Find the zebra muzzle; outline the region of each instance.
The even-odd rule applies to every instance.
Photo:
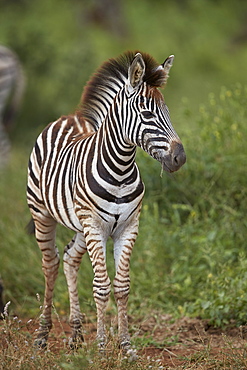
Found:
[[[161,161],[163,170],[164,170],[171,173],[176,171],[180,169],[180,168],[186,161],[186,155],[183,146],[180,142],[173,142],[171,145],[171,149],[169,154],[164,157]]]

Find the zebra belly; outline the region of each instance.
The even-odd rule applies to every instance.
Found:
[[[42,173],[41,178],[41,192],[44,204],[48,212],[55,221],[59,223],[68,228],[77,232],[82,232],[83,228],[75,212],[74,202],[72,195],[73,188],[71,184],[64,180],[63,176],[55,177],[57,176],[52,177],[51,181],[47,181],[50,179]]]

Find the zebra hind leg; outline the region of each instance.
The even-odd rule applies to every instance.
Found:
[[[69,244],[65,247],[63,260],[64,262],[64,271],[66,278],[69,292],[70,304],[70,326],[72,330],[72,334],[69,340],[69,345],[72,349],[76,348],[80,346],[84,340],[83,335],[82,324],[84,321],[84,316],[81,314],[77,286],[77,278],[78,272],[82,257],[85,253],[87,251],[85,243],[84,235],[81,233],[77,233]]]
[[[48,216],[46,217],[42,216],[40,220],[36,218],[34,222],[35,222],[35,233],[36,239],[43,256],[42,261],[42,268],[44,273],[45,279],[45,290],[43,308],[42,313],[40,317],[40,324],[35,342],[35,345],[41,348],[46,348],[47,344],[48,336],[50,330],[52,326],[52,320],[51,316],[53,299],[53,294],[55,283],[58,273],[59,264],[60,260],[58,250],[55,245],[56,223],[52,218]]]

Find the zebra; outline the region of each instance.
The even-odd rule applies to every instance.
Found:
[[[0,45],[0,168],[3,168],[7,163],[9,158],[10,148],[10,143],[9,138],[7,132],[13,124],[17,112],[20,107],[24,91],[25,84],[25,80],[24,75],[21,64],[17,56],[13,51],[8,48],[4,46]],[[5,109],[8,102],[10,99],[9,106]],[[12,96],[10,98],[11,92]]]
[[[53,292],[59,264],[59,253],[55,243],[55,232],[57,222],[74,231],[76,235],[64,249],[64,271],[69,291],[71,336],[68,343],[73,347],[84,340],[82,328],[83,317],[80,310],[77,286],[77,275],[82,256],[88,251],[94,272],[93,291],[97,314],[97,330],[96,341],[100,348],[104,348],[107,340],[105,324],[105,313],[111,289],[111,282],[107,272],[106,261],[106,241],[110,236],[114,242],[115,277],[113,283],[114,295],[118,311],[118,339],[120,348],[128,351],[132,347],[128,330],[127,305],[130,287],[129,267],[131,254],[138,232],[139,218],[144,191],[144,186],[135,160],[137,145],[162,164],[162,168],[169,173],[176,171],[186,162],[186,156],[183,146],[171,123],[168,109],[158,88],[165,85],[175,56],[169,56],[163,64],[158,64],[149,54],[138,52],[126,52],[117,58],[106,61],[91,78],[85,87],[79,106],[73,115],[64,116],[48,125],[39,136],[31,153],[28,170],[27,200],[31,213],[36,239],[43,256],[42,263],[45,279],[45,289],[43,309],[40,319],[40,324],[35,342],[38,346],[45,347],[52,324],[51,316]]]

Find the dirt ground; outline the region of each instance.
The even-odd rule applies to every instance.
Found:
[[[208,321],[194,318],[190,318],[184,317],[173,322],[171,315],[155,315],[139,321],[130,318],[130,327],[132,331],[131,335],[135,337],[138,347],[144,348],[138,351],[138,356],[145,356],[151,358],[159,359],[165,369],[187,368],[194,369],[216,369],[214,360],[223,364],[221,368],[230,368],[235,369],[234,365],[229,367],[224,367],[223,365],[230,362],[234,358],[243,356],[246,360],[247,352],[247,326],[237,327],[233,324],[224,329],[220,328],[215,328],[209,325]],[[70,327],[65,319],[55,320],[49,339],[49,344],[50,350],[56,352],[66,347],[66,341],[70,334]],[[92,323],[85,323],[85,341],[90,343],[95,339],[96,333],[96,324]],[[37,321],[32,321],[26,325],[30,333],[35,336],[35,331],[38,326]]]
[[[216,328],[209,325],[208,321],[194,318],[190,318],[184,317],[171,324],[169,316],[164,315],[163,317],[159,318],[160,324],[154,318],[150,318],[150,321],[143,324],[142,329],[143,333],[151,331],[154,339],[159,343],[161,343],[161,347],[157,346],[150,346],[145,349],[146,355],[153,356],[158,356],[162,359],[162,363],[169,369],[176,368],[182,365],[195,364],[189,368],[212,369],[216,369],[215,364],[221,363],[222,368],[230,368],[235,369],[234,365],[229,367],[223,365],[227,363],[231,363],[233,358],[240,357],[246,357],[247,333],[247,328],[243,326],[239,328],[232,324],[224,329],[220,328]]]

